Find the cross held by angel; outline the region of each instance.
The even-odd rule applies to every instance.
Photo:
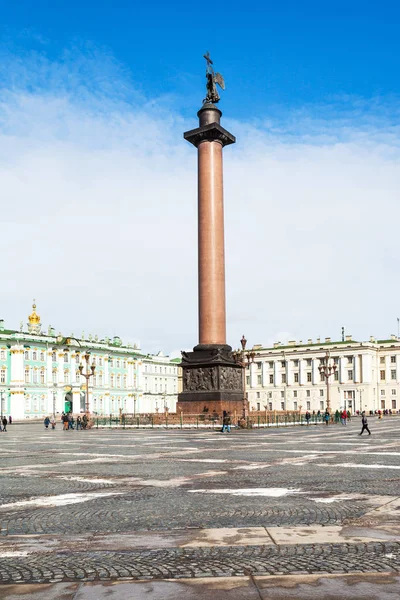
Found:
[[[206,77],[207,81],[206,86],[207,93],[206,97],[203,101],[203,104],[212,104],[220,102],[220,97],[217,90],[217,84],[222,88],[220,89],[225,90],[225,83],[223,77],[219,72],[215,73],[213,66],[213,62],[210,57],[209,52],[207,52],[204,56],[207,62],[206,73]]]

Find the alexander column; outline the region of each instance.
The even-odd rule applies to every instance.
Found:
[[[220,74],[215,72],[208,52],[204,57],[207,61],[206,78],[207,94],[202,107],[197,114],[199,118],[199,127],[184,134],[184,138],[198,149],[198,300],[199,322],[199,344],[193,348],[193,352],[182,352],[183,389],[178,398],[177,411],[188,413],[214,412],[221,414],[224,409],[241,416],[243,405],[243,383],[241,366],[235,363],[232,354],[232,349],[226,342],[225,273],[223,185],[223,147],[236,142],[235,137],[220,125],[222,113],[216,106],[220,99],[216,85],[225,90],[224,80]]]

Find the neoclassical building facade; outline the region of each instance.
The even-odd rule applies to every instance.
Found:
[[[161,353],[154,355],[143,353],[137,346],[124,345],[119,337],[100,339],[96,336],[80,337],[57,335],[52,327],[44,334],[35,303],[26,328],[22,324],[19,331],[5,329],[4,320],[0,320],[0,392],[1,414],[10,415],[15,419],[36,418],[71,410],[75,413],[84,412],[86,405],[86,372],[90,372],[88,401],[90,412],[99,415],[137,414],[168,411],[173,412],[176,406],[179,383],[180,359],[171,359]]]
[[[276,343],[270,348],[265,348],[260,345],[253,346],[254,360],[246,369],[246,388],[251,410],[296,410],[325,411],[327,403],[327,387],[326,380],[319,367],[326,363],[332,368],[329,380],[331,410],[346,408],[352,411],[388,409],[395,411],[400,410],[400,340],[393,334],[390,339],[377,340],[372,336],[368,342],[353,341],[352,336],[347,336],[343,341],[335,342],[329,338],[313,340],[309,339],[306,343],[291,341],[286,344]]]

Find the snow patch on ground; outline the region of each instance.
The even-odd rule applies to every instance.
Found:
[[[98,498],[116,495],[120,494],[120,492],[89,492],[87,493],[72,493],[53,496],[46,496],[34,498],[27,500],[4,504],[0,505],[0,509],[10,509],[24,507],[38,507],[59,506],[63,506],[90,501]]]
[[[277,497],[281,497],[287,495],[302,493],[300,489],[276,488],[243,488],[241,489],[210,489],[188,490],[190,494],[191,493],[223,494],[227,494],[239,496],[256,496]]]

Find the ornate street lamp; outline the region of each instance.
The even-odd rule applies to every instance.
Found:
[[[86,391],[85,412],[86,416],[90,415],[89,414],[89,381],[90,377],[94,376],[94,373],[96,368],[94,362],[90,367],[90,372],[89,367],[90,353],[87,351],[83,357],[86,363],[86,371],[87,372],[83,373],[83,368],[84,368],[83,364],[79,364],[79,369],[80,375],[85,377],[86,381]]]
[[[329,378],[335,373],[337,369],[337,364],[330,364],[330,353],[331,352],[327,351],[325,357],[321,359],[321,362],[318,368],[321,375],[325,378],[327,389],[327,410],[330,414],[330,397]]]
[[[246,418],[248,413],[248,407],[246,389],[246,367],[254,362],[255,355],[255,351],[248,351],[246,354],[246,348],[247,340],[244,335],[243,335],[240,341],[242,349],[238,349],[232,353],[234,359],[237,364],[241,365],[242,369],[243,384],[243,418]]]

